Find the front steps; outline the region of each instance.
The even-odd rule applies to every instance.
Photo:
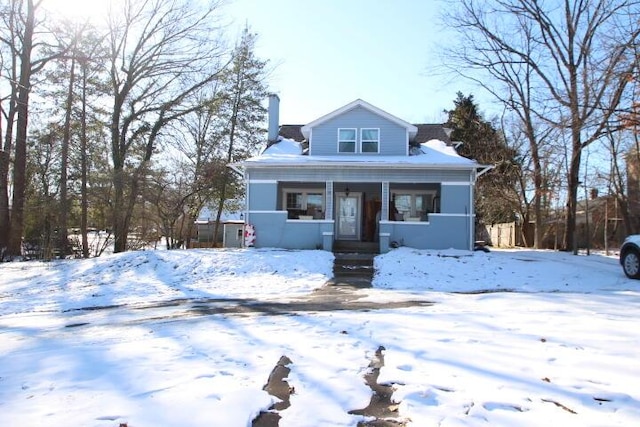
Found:
[[[332,285],[347,285],[362,288],[366,288],[370,287],[374,273],[373,261],[378,252],[378,243],[362,242],[352,242],[336,241],[334,244],[334,253],[335,257],[334,264]]]

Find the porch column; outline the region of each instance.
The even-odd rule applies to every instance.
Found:
[[[389,209],[390,199],[389,182],[382,182],[382,187],[381,191],[382,199],[381,204],[382,202],[381,211],[381,220],[385,221],[389,221]]]
[[[325,212],[325,220],[333,220],[333,209],[334,211],[333,204],[333,181],[325,181],[325,205],[326,203]]]

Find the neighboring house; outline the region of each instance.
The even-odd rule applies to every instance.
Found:
[[[445,129],[440,125],[413,125],[359,99],[303,126],[283,126],[278,136],[279,97],[271,95],[269,101],[269,145],[263,154],[229,166],[243,174],[246,184],[246,223],[254,225],[256,235],[255,246],[298,249],[319,248],[331,251],[340,241],[375,242],[381,254],[398,245],[428,249],[452,248],[470,250],[474,248],[474,187],[477,177],[491,168],[458,155],[451,145]]]

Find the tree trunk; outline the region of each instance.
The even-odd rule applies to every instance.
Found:
[[[8,188],[9,184],[8,178],[10,158],[9,150],[0,150],[0,251],[8,246],[9,234],[10,227],[9,200]]]
[[[14,128],[17,103],[17,86],[11,83],[11,89],[8,101],[9,107],[6,113],[6,132],[4,136],[4,148],[0,152],[0,251],[7,248],[9,243],[10,225],[9,192],[9,174],[11,158],[11,154],[13,147]],[[14,49],[11,55],[11,78],[14,83],[18,80],[17,73],[17,56]]]
[[[33,0],[27,0],[27,15],[24,25],[25,25],[22,50],[20,54],[20,71],[17,108],[17,120],[13,182],[13,198],[8,249],[8,255],[13,256],[19,256],[21,252],[22,237],[24,226],[24,210],[26,186],[27,132],[28,124],[28,114],[29,96],[31,85],[30,79],[32,70],[31,56],[33,45],[33,37],[35,21],[35,14]]]
[[[117,168],[114,164],[113,178],[114,190],[113,217],[114,251],[114,253],[117,253],[126,251],[127,231],[125,223],[124,202],[124,173],[122,165],[118,165]]]
[[[9,177],[10,155],[13,148],[13,131],[16,112],[16,95],[14,87],[12,87],[9,108],[6,118],[6,132],[5,136],[4,149],[0,151],[0,249],[7,248],[9,240],[10,224],[9,195]]]
[[[121,148],[121,138],[125,137],[120,135],[120,124],[124,99],[125,95],[121,94],[127,92],[128,87],[124,87],[123,91],[115,96],[111,122],[110,126],[112,151],[114,196],[112,208],[113,222],[114,248],[114,253],[126,252],[127,234],[124,218],[124,188],[125,184],[124,175],[124,161],[125,153],[123,152],[124,148]]]
[[[573,152],[569,167],[567,195],[568,199],[567,204],[567,211],[564,234],[563,241],[563,249],[574,252],[572,253],[577,255],[576,228],[577,196],[577,192],[579,184],[579,177],[581,154],[579,135],[577,135],[577,139],[574,135]],[[577,143],[578,148],[575,147]]]
[[[73,101],[73,88],[75,81],[75,57],[72,55],[68,89],[64,124],[63,131],[63,137],[61,151],[60,197],[59,238],[59,248],[63,257],[69,253],[68,237],[68,213],[69,209],[68,196],[68,157],[71,134],[71,117]]]
[[[86,62],[83,63],[82,78],[82,94],[81,133],[80,143],[81,145],[81,224],[80,224],[82,239],[82,254],[83,258],[89,258],[88,232],[88,195],[87,190],[88,170],[87,151],[88,147],[87,140],[87,116],[86,111],[87,101],[86,97],[87,87],[87,71]]]

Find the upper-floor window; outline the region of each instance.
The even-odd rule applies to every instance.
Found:
[[[342,128],[338,130],[338,151],[341,153],[356,153],[356,144],[357,132],[355,128]]]
[[[361,152],[366,153],[379,153],[379,129],[369,128],[361,128]]]

